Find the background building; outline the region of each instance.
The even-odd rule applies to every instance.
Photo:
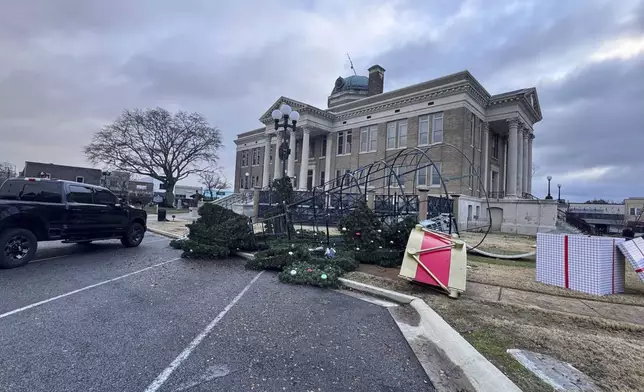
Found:
[[[24,168],[20,174],[22,177],[41,177],[41,174],[48,178],[72,181],[94,185],[102,185],[102,171],[98,169],[61,165],[50,163],[31,162],[27,161]]]

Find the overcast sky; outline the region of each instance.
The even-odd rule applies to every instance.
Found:
[[[10,161],[22,169],[25,160],[89,166],[81,150],[100,126],[110,123],[125,108],[162,107],[201,112],[222,131],[225,146],[220,161],[232,181],[235,134],[262,126],[257,119],[281,94],[324,108],[336,77],[350,75],[345,53],[350,53],[359,74],[375,63],[384,66],[386,91],[467,69],[493,94],[534,85],[539,94],[544,120],[535,125],[534,160],[538,168],[534,178],[533,194],[545,196],[547,175],[553,176],[553,184],[563,183],[562,197],[580,201],[596,197],[617,200],[644,193],[644,0],[582,0],[484,1],[452,0],[385,1],[369,0],[238,1],[110,0],[0,0],[0,161]]]

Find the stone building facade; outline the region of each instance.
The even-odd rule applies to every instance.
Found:
[[[534,138],[534,125],[542,119],[536,88],[527,88],[495,95],[490,95],[469,72],[465,71],[388,92],[383,92],[385,69],[376,65],[369,69],[369,76],[338,77],[328,100],[328,109],[323,109],[286,97],[279,98],[259,119],[263,126],[251,131],[239,134],[236,140],[237,149],[234,191],[267,186],[282,174],[282,164],[276,152],[283,135],[275,131],[271,111],[286,103],[301,114],[294,137],[289,138],[292,153],[287,163],[287,175],[295,178],[295,188],[303,190],[318,186],[332,187],[336,178],[373,162],[390,159],[404,149],[414,147],[426,149],[435,166],[404,178],[404,188],[412,191],[416,185],[427,185],[431,192],[441,193],[441,184],[436,172],[450,180],[446,183],[448,192],[477,198],[483,196],[483,187],[493,199],[530,199],[532,170],[532,146]],[[384,184],[373,184],[375,189],[383,189]],[[465,156],[451,146],[463,150]]]

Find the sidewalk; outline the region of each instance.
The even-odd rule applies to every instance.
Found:
[[[633,305],[627,305],[588,300],[537,293],[473,282],[467,281],[467,291],[462,296],[470,298],[515,305],[536,307],[546,311],[554,311],[590,317],[597,317],[622,322],[644,325],[644,307]]]
[[[156,232],[160,234],[165,235],[169,234],[173,236],[183,236],[188,233],[188,229],[185,225],[191,223],[191,221],[181,220],[183,219],[177,219],[164,222],[158,222],[156,216],[148,217],[147,224],[147,228],[152,232]]]

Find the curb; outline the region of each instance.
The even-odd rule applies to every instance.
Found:
[[[345,286],[356,290],[386,298],[401,304],[409,304],[416,310],[420,317],[419,327],[423,330],[425,336],[444,352],[448,360],[461,369],[476,391],[489,391],[522,392],[519,388],[504,374],[483,356],[439,315],[420,298],[342,278],[340,278],[341,283]]]
[[[383,297],[398,303],[405,304],[410,304],[412,301],[417,299],[416,297],[377,287],[355,281],[350,280],[343,278],[337,279],[346,287],[380,297]]]
[[[147,226],[147,231],[163,236],[173,239],[179,239],[183,237],[175,234],[166,232],[161,230],[155,229],[148,227]]]

